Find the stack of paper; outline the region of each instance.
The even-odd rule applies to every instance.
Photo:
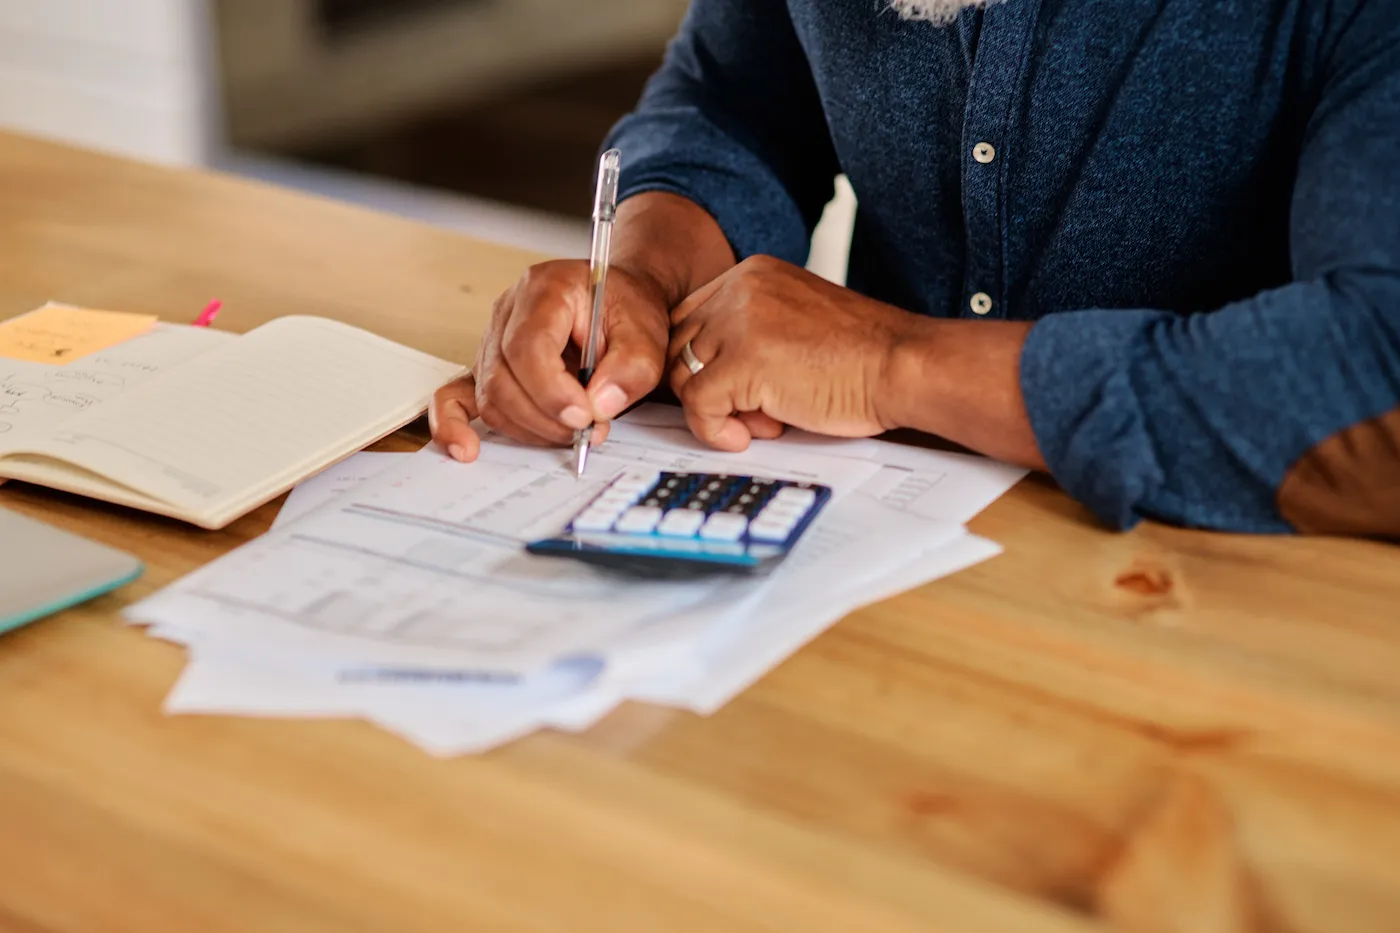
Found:
[[[957,571],[999,553],[998,545],[967,533],[963,523],[1020,480],[1025,471],[975,458],[870,441],[832,441],[799,434],[755,443],[745,454],[719,454],[695,443],[673,409],[652,405],[614,424],[608,442],[593,453],[585,479],[575,480],[565,451],[530,449],[488,436],[477,463],[460,465],[430,446],[415,454],[361,454],[297,489],[270,534],[225,556],[129,610],[131,620],[190,649],[191,662],[167,701],[168,712],[370,719],[440,756],[481,751],[541,728],[585,729],[626,699],[712,713],[839,618],[860,606]],[[612,477],[639,464],[661,469],[753,474],[826,483],[835,496],[784,564],[766,579],[665,582],[626,581],[573,561],[530,556],[524,544],[555,532]]]

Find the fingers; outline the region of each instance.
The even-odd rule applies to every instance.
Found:
[[[665,366],[668,323],[663,309],[629,308],[619,306],[606,320],[606,341],[588,389],[592,415],[600,424],[609,421],[654,390],[660,382]]]
[[[475,382],[471,374],[467,375],[444,386],[435,393],[429,408],[429,423],[434,440],[444,447],[453,459],[464,462],[475,461],[480,449],[480,439],[470,422],[477,417]]]
[[[753,437],[748,424],[734,413],[737,407],[732,388],[733,382],[727,377],[723,363],[707,364],[703,372],[688,377],[677,393],[681,399],[687,423],[696,438],[716,449],[731,452],[740,452],[747,449]]]
[[[685,385],[694,377],[683,357],[682,348],[689,342],[693,354],[702,365],[702,373],[718,356],[718,347],[701,326],[701,315],[694,315],[686,322],[672,327],[666,358],[671,361],[669,371],[669,383],[677,398],[681,398]]]
[[[478,383],[476,405],[480,417],[490,428],[516,440],[534,446],[550,446],[567,445],[572,439],[574,431],[539,408],[526,391],[502,353],[488,350]]]
[[[754,439],[771,440],[779,438],[784,433],[786,425],[761,411],[750,411],[746,412],[739,412],[735,415],[746,427]]]
[[[704,326],[707,301],[717,293],[718,285],[712,283],[693,295],[673,313],[668,355],[671,360],[670,385],[683,406],[688,426],[697,439],[720,450],[735,452],[746,450],[754,437],[774,439],[782,433],[783,425],[762,412],[742,410],[734,389],[735,384],[723,357],[723,350]],[[688,343],[695,358],[703,365],[698,373],[693,373],[682,356],[682,350]]]
[[[564,275],[562,265],[546,264],[530,270],[520,284],[500,337],[500,355],[521,392],[497,400],[507,417],[515,413],[511,406],[517,398],[528,398],[532,408],[571,430],[587,427],[592,420],[592,403],[575,376],[568,371],[563,358],[579,315],[588,313],[588,292],[585,282],[576,275]],[[494,384],[489,395],[495,396]],[[552,430],[546,436],[559,434]]]
[[[729,279],[728,275],[721,275],[706,284],[694,292],[672,311],[670,316],[673,329],[677,329],[695,312],[704,306],[728,283]]]

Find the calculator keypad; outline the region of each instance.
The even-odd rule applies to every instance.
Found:
[[[629,472],[616,479],[570,522],[571,532],[651,536],[670,539],[698,539],[710,542],[741,542],[747,540],[768,544],[781,544],[788,541],[819,501],[816,486],[750,477],[678,472]]]

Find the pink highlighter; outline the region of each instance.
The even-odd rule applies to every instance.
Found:
[[[222,302],[216,299],[210,302],[196,319],[191,326],[202,327],[210,327],[222,306]]]

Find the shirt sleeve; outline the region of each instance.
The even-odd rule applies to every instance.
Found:
[[[1400,538],[1400,19],[1393,4],[1360,4],[1328,55],[1318,106],[1310,118],[1295,186],[1290,230],[1293,282],[1209,313],[1184,316],[1159,311],[1083,310],[1052,315],[1035,324],[1023,350],[1020,377],[1033,429],[1050,470],[1065,489],[1113,527],[1129,528],[1145,516],[1194,527],[1253,532],[1297,531]]]
[[[693,0],[681,29],[669,46],[662,66],[650,81],[635,111],[615,126],[604,146],[618,146],[623,156],[620,199],[651,190],[676,193],[698,204],[716,219],[739,259],[765,253],[801,265],[808,257],[812,232],[834,190],[837,162],[811,70],[783,0]]]

